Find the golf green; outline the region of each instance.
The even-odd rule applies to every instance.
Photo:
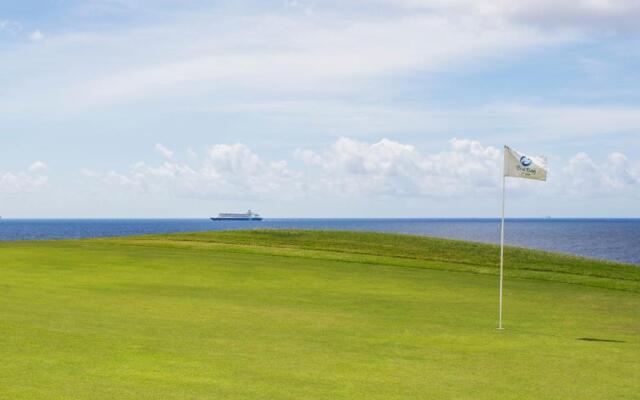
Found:
[[[504,331],[497,331],[497,247],[490,245],[403,235],[344,232],[298,231],[239,231],[66,241],[0,243],[0,399],[636,399],[640,398],[640,267],[514,248],[506,248]]]

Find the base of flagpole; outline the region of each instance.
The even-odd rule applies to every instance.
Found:
[[[498,330],[504,330],[504,327],[497,327],[499,328],[495,328]]]

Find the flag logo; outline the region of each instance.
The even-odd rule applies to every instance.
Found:
[[[527,157],[526,156],[522,156],[520,159],[520,162],[523,167],[529,167],[532,163],[533,161]]]

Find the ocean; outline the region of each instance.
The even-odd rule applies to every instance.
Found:
[[[206,219],[1,219],[0,224],[0,241],[66,239],[119,236],[179,232],[266,228],[273,229],[304,229],[349,230],[403,233],[493,243],[499,243],[500,220],[496,219],[266,219],[262,221],[212,221]],[[640,219],[506,219],[505,240],[507,244],[629,263],[640,265]]]

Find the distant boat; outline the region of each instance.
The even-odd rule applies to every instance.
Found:
[[[251,210],[249,210],[245,213],[219,213],[217,217],[211,217],[210,219],[214,221],[262,221],[263,219],[259,214],[255,213]]]

